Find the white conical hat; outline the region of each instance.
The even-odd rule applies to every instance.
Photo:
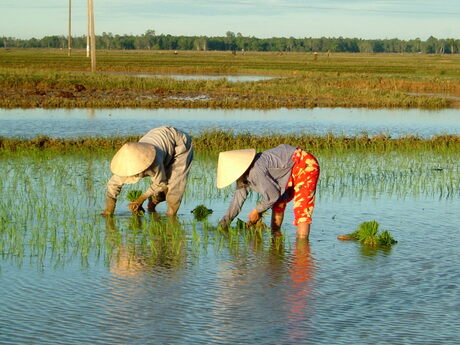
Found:
[[[155,147],[147,143],[131,142],[123,145],[114,156],[111,162],[110,168],[113,174],[120,176],[132,176],[144,171],[153,163],[156,153]]]
[[[219,154],[217,172],[217,188],[223,188],[229,185],[238,179],[248,169],[252,162],[256,154],[256,149],[242,149],[240,150],[236,150],[221,152]]]

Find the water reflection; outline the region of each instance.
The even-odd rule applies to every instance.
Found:
[[[88,119],[95,119],[96,117],[96,112],[94,108],[89,108],[88,111]]]
[[[99,109],[95,110],[79,109],[10,109],[12,110],[0,109],[0,136],[11,137],[34,137],[40,135],[55,137],[105,136],[143,134],[145,129],[165,125],[175,126],[195,135],[206,129],[216,129],[231,130],[236,133],[249,131],[253,134],[280,133],[305,133],[323,135],[330,133],[337,135],[359,135],[367,132],[370,136],[384,134],[396,137],[411,135],[426,137],[443,134],[453,134],[460,135],[460,109],[425,111],[416,109],[404,110],[341,108],[316,108],[314,109],[278,109],[265,111],[237,109],[233,110],[211,109]]]
[[[216,336],[215,341],[224,341],[217,336],[225,335],[225,343],[231,343],[243,339],[251,343],[277,333],[277,339],[283,339],[283,343],[292,344],[303,344],[308,343],[312,328],[311,321],[315,314],[312,302],[316,269],[315,261],[311,253],[310,245],[308,241],[300,239],[296,241],[292,248],[281,238],[266,241],[260,236],[254,235],[249,242],[248,251],[241,251],[238,257],[231,253],[232,259],[230,263],[221,264],[218,268],[216,278],[218,289],[214,303],[212,318],[221,321],[215,323],[209,333]],[[238,322],[230,321],[231,315],[238,315]],[[259,323],[264,320],[263,324]]]
[[[374,247],[370,246],[360,245],[359,248],[359,252],[362,258],[373,260],[379,254],[385,255],[390,255],[392,250],[392,246],[386,247]]]
[[[315,264],[311,253],[310,244],[306,239],[297,239],[293,254],[291,266],[289,270],[291,280],[290,283],[289,294],[286,295],[285,300],[288,312],[286,316],[287,331],[289,340],[288,344],[305,344],[311,336],[311,319],[313,318],[314,312],[311,302],[312,293],[314,286]]]
[[[157,214],[153,213],[147,223],[141,216],[132,216],[128,219],[127,230],[123,231],[118,229],[119,226],[113,217],[106,217],[106,238],[109,249],[110,272],[118,276],[127,277],[132,277],[140,275],[145,272],[153,272],[155,268],[178,269],[186,262],[186,240],[184,230],[179,222],[175,218],[167,219],[161,219]]]
[[[224,79],[230,82],[251,82],[272,79],[277,77],[270,76],[248,75],[198,75],[176,74],[160,74],[138,73],[109,72],[105,73],[121,75],[132,76],[143,78],[168,78],[185,81],[188,80],[219,80]]]
[[[231,238],[202,223],[193,224],[191,210],[204,198],[215,212],[209,216],[209,224],[216,224],[228,205],[223,194],[202,193],[203,187],[215,190],[211,177],[192,179],[180,218],[183,225],[171,223],[162,217],[145,216],[139,220],[124,212],[106,220],[99,216],[107,170],[105,158],[66,155],[61,157],[37,156],[2,157],[0,163],[6,173],[1,176],[0,231],[0,344],[27,344],[32,339],[49,339],[48,343],[82,344],[163,343],[167,344],[242,343],[248,344],[275,343],[298,344],[399,344],[409,339],[412,344],[457,344],[459,309],[458,231],[460,199],[457,192],[452,198],[440,198],[436,191],[452,179],[451,190],[458,191],[458,157],[453,155],[451,164],[432,174],[430,167],[442,158],[444,165],[448,157],[415,154],[402,159],[392,152],[390,161],[378,156],[347,158],[344,154],[322,159],[334,191],[322,186],[311,242],[296,242],[294,228],[288,228],[284,240],[273,242],[269,236],[251,236],[243,232]],[[399,240],[391,252],[368,250],[357,243],[340,243],[334,238],[340,233],[352,231],[362,220],[376,219]],[[365,184],[359,199],[350,191],[361,186],[347,178],[381,165],[387,169]],[[197,160],[193,177],[215,175],[214,162]],[[383,185],[400,185],[411,193],[393,193],[392,188],[380,188],[374,193],[371,187],[384,180]],[[431,172],[418,181],[413,174],[398,174],[407,164],[413,171]],[[89,264],[82,267],[79,261],[80,255]],[[429,219],[436,219],[435,232]],[[442,178],[437,175],[447,171],[451,173]],[[286,228],[293,219],[287,218]]]

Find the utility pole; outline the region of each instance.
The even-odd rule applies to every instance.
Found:
[[[87,25],[87,40],[86,57],[90,58],[90,6],[89,1],[91,0],[87,0],[87,18],[88,16]]]
[[[89,9],[90,37],[90,45],[91,45],[90,49],[91,61],[91,71],[94,72],[96,71],[96,41],[95,34],[94,15],[94,11],[93,0],[89,0],[88,5],[89,3]]]
[[[71,52],[72,48],[71,43],[71,0],[69,0],[68,17],[69,15],[68,22],[68,56],[71,56]]]

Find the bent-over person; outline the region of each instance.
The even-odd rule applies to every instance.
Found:
[[[271,208],[272,210],[271,228],[274,235],[279,235],[284,216],[285,207],[288,202],[294,199],[294,223],[297,227],[297,237],[308,239],[312,220],[317,182],[319,177],[320,168],[317,159],[310,153],[304,151],[299,147],[283,144],[272,149],[257,153],[255,149],[249,149],[226,151],[219,154],[217,173],[217,188],[223,188],[236,181],[236,189],[229,207],[219,224],[223,227],[227,227],[240,212],[250,190],[257,192],[262,196],[261,200],[250,213],[248,225],[254,225],[261,217],[262,213]]]
[[[154,212],[157,205],[163,201],[167,201],[167,215],[174,216],[178,212],[184,192],[194,153],[191,137],[186,133],[175,128],[163,126],[151,130],[137,142],[131,142],[124,144],[114,156],[111,162],[110,168],[113,174],[107,183],[106,196],[106,207],[101,215],[106,216],[113,214],[115,209],[117,198],[124,184],[130,184],[138,182],[145,177],[150,177],[151,185],[139,198],[129,204],[129,208],[133,214],[138,214],[143,208],[143,202],[148,198],[148,212]]]

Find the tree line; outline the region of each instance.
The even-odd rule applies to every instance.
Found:
[[[439,54],[456,54],[460,52],[460,39],[438,39],[434,37],[430,37],[426,40],[417,39],[403,40],[395,38],[391,39],[384,39],[334,38],[327,37],[315,38],[304,38],[284,37],[261,38],[244,36],[240,33],[228,31],[225,36],[175,36],[167,34],[157,35],[154,30],[148,30],[142,35],[121,35],[104,32],[96,37],[96,49],[119,50],[202,50],[227,51],[295,52],[355,52],[378,53],[416,53]],[[67,48],[67,37],[63,35],[54,35],[40,38],[20,39],[9,37],[0,37],[0,48]],[[86,49],[86,36],[72,37],[72,47],[76,49]]]

